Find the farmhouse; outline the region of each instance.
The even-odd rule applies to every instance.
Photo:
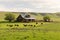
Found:
[[[20,22],[31,22],[35,21],[35,18],[30,15],[26,13],[21,13],[17,18],[17,20],[15,21]]]

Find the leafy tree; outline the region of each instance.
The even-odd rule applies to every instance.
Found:
[[[31,16],[29,15],[24,16],[27,18],[28,18]]]
[[[48,16],[44,16],[43,19],[45,22],[50,22],[50,17]]]
[[[15,15],[10,13],[6,14],[5,15],[5,20],[8,20],[10,22],[15,19]]]

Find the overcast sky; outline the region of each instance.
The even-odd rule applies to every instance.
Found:
[[[60,12],[60,0],[0,0],[0,11],[14,11],[17,12],[15,11],[20,12]]]

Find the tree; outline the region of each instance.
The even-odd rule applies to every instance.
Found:
[[[10,22],[15,19],[15,15],[10,13],[6,14],[5,15],[5,20],[8,20]]]
[[[43,19],[45,22],[50,22],[50,17],[48,16],[44,16]]]
[[[31,16],[29,15],[25,15],[26,18],[29,18]]]

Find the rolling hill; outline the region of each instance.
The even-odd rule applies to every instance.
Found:
[[[39,13],[29,12],[27,12],[38,20],[42,20],[44,16],[48,15],[49,16],[50,16],[52,20],[56,21],[60,21],[60,13]],[[21,12],[0,12],[0,21],[5,21],[4,18],[5,18],[5,14],[9,13],[13,13],[15,16],[16,19],[20,13],[23,13]]]

